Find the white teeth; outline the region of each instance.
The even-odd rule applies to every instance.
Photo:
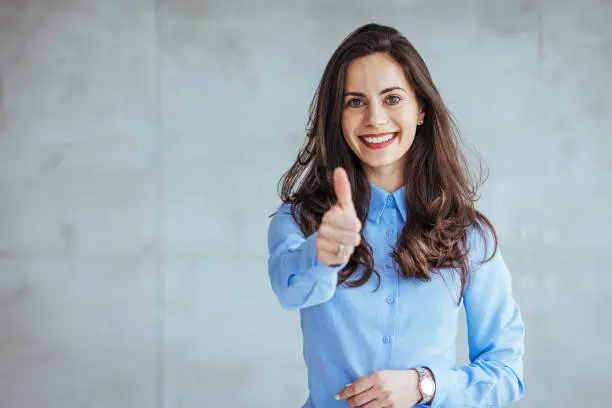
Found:
[[[396,134],[392,134],[388,135],[380,137],[369,137],[363,138],[369,143],[382,143],[391,140],[395,135]]]

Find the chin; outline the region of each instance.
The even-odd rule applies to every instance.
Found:
[[[373,162],[363,161],[364,165],[374,170],[381,169],[388,167],[394,164],[396,162],[394,161],[389,161],[379,162],[381,161]]]
[[[397,157],[393,156],[395,157],[383,157],[377,158],[373,161],[371,158],[364,160],[362,160],[362,162],[369,166],[374,168],[379,167],[385,167],[391,165],[392,165],[400,160],[401,156]]]

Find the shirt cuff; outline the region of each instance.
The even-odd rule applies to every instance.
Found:
[[[447,368],[432,366],[428,367],[433,374],[436,387],[434,397],[430,404],[432,408],[442,408],[448,396],[449,392],[457,388],[460,381],[460,377],[461,373],[451,369]]]

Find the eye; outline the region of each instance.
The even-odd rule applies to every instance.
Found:
[[[401,100],[401,98],[399,96],[395,95],[391,95],[386,98],[386,102],[392,105],[399,103]]]
[[[360,99],[354,98],[352,99],[351,99],[347,102],[347,106],[355,108],[362,106],[363,102]]]

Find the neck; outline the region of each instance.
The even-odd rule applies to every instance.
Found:
[[[389,193],[393,193],[398,189],[403,186],[404,182],[403,166],[394,163],[388,166],[377,168],[370,168],[364,169],[369,182]]]

